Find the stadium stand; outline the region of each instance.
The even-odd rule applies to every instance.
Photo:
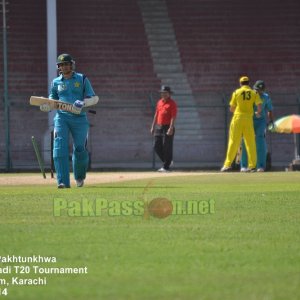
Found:
[[[135,0],[124,1],[120,0],[108,1],[85,1],[73,5],[73,1],[68,0],[63,2],[58,2],[58,28],[65,28],[59,32],[58,37],[59,52],[70,52],[76,58],[78,71],[85,72],[91,81],[96,92],[101,99],[97,111],[97,116],[91,116],[90,119],[93,126],[90,137],[92,145],[94,166],[99,162],[98,166],[109,165],[134,167],[135,162],[149,161],[148,166],[151,166],[151,138],[149,131],[152,115],[151,107],[148,94],[159,89],[160,82],[154,73],[152,61],[139,8]],[[70,8],[67,15],[63,12],[66,6]],[[80,16],[80,24],[74,16]]]
[[[229,102],[231,91],[237,87],[239,76],[246,74],[252,79],[252,83],[259,79],[264,79],[273,98],[275,108],[275,116],[299,112],[300,56],[297,45],[300,45],[300,25],[298,14],[300,3],[295,0],[289,0],[284,2],[260,1],[241,2],[236,0],[228,2],[224,1],[191,0],[179,1],[166,0],[170,18],[173,24],[183,67],[192,88],[195,100],[199,106],[199,112],[203,130],[202,135],[201,155],[209,156],[208,152],[215,154],[210,157],[213,161],[223,160],[226,149],[226,142],[224,145],[224,119],[226,115],[222,107]],[[274,134],[267,140],[273,139],[272,148],[274,162],[279,164],[293,156],[290,144],[292,139],[291,135],[282,135]],[[230,121],[230,115],[226,119]]]
[[[181,97],[186,91],[180,88],[188,85],[196,105],[195,110],[199,116],[201,134],[198,142],[191,138],[175,140],[175,159],[178,166],[219,166],[224,158],[226,146],[226,125],[231,120],[226,108],[231,91],[235,89],[239,75],[246,74],[253,80],[264,79],[273,98],[276,116],[299,112],[300,59],[299,46],[300,40],[299,1],[289,0],[283,2],[259,1],[241,2],[236,0],[230,1],[187,0],[183,1],[162,0],[167,10],[170,29],[176,40],[176,60],[185,76],[176,97]],[[96,116],[90,116],[91,128],[89,147],[92,153],[92,167],[152,167],[152,137],[148,133],[153,113],[149,95],[154,95],[152,102],[157,99],[157,92],[162,82],[171,82],[178,74],[171,71],[163,79],[154,66],[154,58],[141,10],[143,0],[88,0],[83,2],[67,0],[57,2],[58,40],[58,53],[70,52],[77,62],[77,71],[87,74],[100,98]],[[9,1],[8,24],[8,51],[11,146],[12,162],[15,169],[37,167],[30,139],[33,134],[44,150],[49,148],[47,136],[48,118],[36,108],[28,106],[29,95],[47,96],[46,1]],[[293,144],[292,135],[272,135],[273,164],[284,165],[293,158]],[[0,167],[4,167],[5,137],[4,126],[0,126]],[[3,57],[0,51],[0,80],[3,79]],[[0,122],[4,124],[4,115],[1,107]],[[46,150],[44,157],[50,157]],[[154,5],[159,0],[153,0]]]
[[[217,91],[231,91],[236,84],[238,77],[242,74],[247,74],[254,80],[258,78],[264,78],[270,89],[275,92],[285,92],[290,93],[299,91],[299,67],[300,55],[298,49],[300,38],[299,33],[300,25],[298,14],[299,2],[295,0],[288,0],[284,2],[263,1],[253,0],[245,3],[237,0],[233,0],[229,3],[225,1],[199,1],[195,0],[179,1],[166,0],[175,30],[184,68],[187,73],[194,92]]]
[[[40,143],[42,139],[42,133],[48,128],[47,116],[42,114],[38,111],[31,108],[28,104],[30,95],[44,95],[47,91],[47,67],[46,44],[46,24],[45,20],[46,12],[46,2],[30,0],[26,2],[18,0],[16,1],[10,1],[7,6],[7,21],[8,67],[8,90],[10,105],[10,131],[11,149],[12,167],[15,168],[36,166],[36,159],[32,150],[31,139],[32,135],[36,136]],[[5,140],[4,109],[2,104],[1,106],[0,123],[1,121],[0,132],[1,136],[0,143],[0,164],[4,167]],[[0,51],[0,72],[1,82],[3,78],[3,60],[2,51]],[[1,94],[3,96],[3,89],[2,84],[0,84]],[[1,33],[0,45],[2,50],[2,35]],[[1,14],[1,25],[2,23],[2,12]]]

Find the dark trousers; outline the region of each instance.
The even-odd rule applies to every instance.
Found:
[[[166,134],[169,128],[169,125],[157,125],[155,126],[154,139],[155,137],[154,144],[154,149],[156,153],[163,163],[163,167],[168,170],[173,159],[173,141],[174,137],[175,129],[173,135],[168,135]]]

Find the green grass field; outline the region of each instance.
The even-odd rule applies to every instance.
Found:
[[[56,257],[57,263],[0,263],[0,289],[8,296],[2,295],[0,299],[144,299],[207,299],[238,300],[300,299],[300,175],[297,171],[254,174],[215,174],[211,173],[188,176],[155,178],[102,184],[88,184],[82,189],[77,188],[58,190],[52,185],[0,185],[0,256],[5,257],[14,255],[24,257],[37,255]],[[182,208],[162,220],[142,213],[140,203],[148,202],[157,197],[164,197],[177,203],[214,203],[214,211],[194,209],[193,214],[186,214]],[[64,268],[87,267],[88,274],[34,274],[34,266],[45,268]],[[12,277],[24,278],[46,277],[47,285],[23,286],[12,284]],[[15,274],[14,268],[11,274],[3,274],[6,266],[28,266],[29,274]],[[138,203],[138,207],[129,208],[131,203]]]

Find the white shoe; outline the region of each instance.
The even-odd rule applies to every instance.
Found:
[[[83,187],[84,184],[84,180],[82,179],[77,179],[76,181],[77,187]]]
[[[162,167],[163,168],[161,168],[156,171],[161,172],[170,172],[170,171]]]
[[[65,184],[64,183],[60,183],[58,186],[58,189],[62,189],[65,188]]]
[[[240,172],[248,172],[248,169],[244,167],[240,169]]]
[[[257,172],[264,172],[264,169],[263,168],[259,168],[258,167]]]
[[[220,171],[223,172],[228,172],[232,170],[232,168],[230,167],[223,166]]]

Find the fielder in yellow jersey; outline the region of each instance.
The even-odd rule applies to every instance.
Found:
[[[240,78],[240,85],[241,87],[233,92],[230,102],[230,110],[233,114],[230,126],[227,154],[224,164],[221,170],[223,172],[231,170],[231,165],[236,155],[241,142],[242,137],[244,138],[246,150],[248,155],[248,170],[250,171],[255,169],[257,159],[256,152],[255,135],[253,123],[254,103],[257,107],[256,115],[259,116],[261,111],[261,106],[262,102],[258,93],[249,87],[249,79],[246,75]]]

